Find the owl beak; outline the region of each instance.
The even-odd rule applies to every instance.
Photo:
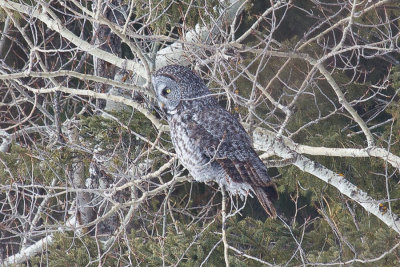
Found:
[[[164,103],[160,103],[160,107],[163,111],[164,110],[165,104]]]

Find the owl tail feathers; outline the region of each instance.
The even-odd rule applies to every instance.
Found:
[[[261,187],[253,187],[254,192],[258,200],[268,215],[275,219],[277,216],[276,210],[272,202],[272,200],[276,200],[278,196],[274,186],[265,188]]]

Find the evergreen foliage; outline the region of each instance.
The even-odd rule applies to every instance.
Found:
[[[398,235],[378,219],[330,185],[294,166],[271,167],[269,171],[277,176],[276,182],[280,197],[276,204],[281,219],[274,220],[266,217],[259,203],[249,197],[244,208],[228,219],[226,228],[228,244],[244,253],[240,255],[230,249],[228,258],[232,266],[262,266],[261,262],[247,257],[252,256],[272,264],[298,266],[306,262],[312,265],[335,263],[356,266],[399,266],[400,251],[398,247],[378,260],[376,259],[398,244]],[[140,172],[147,173],[158,169],[171,159],[173,151],[168,133],[160,133],[143,114],[134,110],[98,115],[90,104],[88,110],[75,117],[79,125],[79,144],[58,147],[34,142],[38,135],[29,135],[29,140],[24,147],[16,139],[7,153],[0,153],[1,164],[8,168],[0,168],[0,185],[29,185],[16,193],[0,192],[0,203],[7,198],[14,198],[15,207],[3,205],[0,215],[0,226],[18,232],[24,232],[24,219],[7,219],[13,208],[20,210],[21,218],[38,210],[46,194],[60,194],[44,204],[45,211],[36,226],[38,230],[47,231],[48,226],[66,222],[69,215],[60,204],[76,197],[76,192],[65,189],[71,178],[69,173],[77,159],[84,165],[84,178],[90,177],[90,168],[94,153],[109,160],[100,167],[107,167],[105,173],[114,179],[111,184],[117,184],[120,177],[131,177],[134,183],[141,177]],[[217,185],[185,182],[176,184],[143,201],[123,228],[116,231],[115,242],[107,247],[103,237],[96,236],[95,230],[88,232],[83,231],[56,233],[46,252],[32,258],[28,264],[32,266],[160,266],[164,265],[194,266],[221,266],[225,263],[221,232],[221,198]],[[391,119],[391,122],[372,129],[378,147],[389,149],[394,155],[400,155],[400,67],[380,57],[369,58],[367,48],[365,57],[348,56],[349,62],[360,60],[357,71],[346,69],[347,63],[338,58],[328,58],[324,63],[350,102],[371,96],[371,101],[361,101],[354,107],[370,127]],[[330,84],[316,71],[314,78],[305,88],[292,107],[293,114],[284,130],[284,135],[303,145],[337,148],[362,148],[366,146],[365,136],[358,134],[360,128],[341,106]],[[389,204],[387,199],[400,200],[400,174],[394,167],[377,158],[310,156],[310,158],[342,176],[382,204],[382,213],[388,212]],[[146,17],[150,5],[156,7],[146,27],[157,34],[180,34],[177,29],[210,23],[212,18],[225,3],[224,1],[167,1],[135,1],[135,17]],[[297,8],[277,12],[274,16],[284,18],[272,36],[281,43],[273,49],[288,52],[295,51],[305,34],[327,11],[314,5],[312,1],[296,1]],[[285,117],[284,113],[275,109],[272,104],[253,88],[254,84],[244,77],[235,80],[236,92],[237,116],[247,123],[278,129]],[[309,73],[310,65],[303,59],[293,59],[268,89],[271,96],[287,106],[293,99],[293,88],[299,89]],[[381,34],[388,34],[382,23],[382,17],[400,18],[399,3],[393,3],[394,8],[368,13],[360,17],[355,17],[354,38],[374,43]],[[273,78],[287,59],[278,57],[264,58],[256,57],[250,49],[242,55],[240,63],[251,73],[259,72],[256,82],[264,86]],[[172,165],[160,174],[128,188],[131,199],[138,199],[148,192],[180,175],[188,175],[176,166]],[[270,7],[269,1],[248,1],[236,35],[241,36],[258,18],[260,11]],[[264,43],[258,43],[261,37],[268,34],[269,23],[265,21],[243,42],[244,46],[263,49]],[[390,84],[380,97],[392,100],[385,109],[374,95],[374,86],[388,76]],[[309,44],[302,52],[319,59],[326,53],[322,41]],[[98,195],[113,203],[119,203],[117,215],[126,214],[130,206],[112,199],[110,191],[101,191]],[[233,68],[216,75],[215,80],[229,82],[238,71]],[[394,214],[400,214],[400,201],[391,201],[390,208]],[[132,162],[137,166],[151,162],[150,170],[129,169]],[[341,33],[331,32],[324,45],[329,46]],[[19,244],[22,240],[0,233],[6,242]],[[70,106],[63,114],[62,120],[76,115]],[[254,105],[253,114],[249,114],[249,109],[245,100],[252,98]],[[334,5],[329,11],[330,16],[341,10],[341,5]],[[50,191],[34,185],[52,185],[58,188]],[[230,96],[218,97],[222,104],[230,103]],[[230,204],[244,205],[244,201],[233,198]],[[314,37],[326,29],[322,27],[309,34]],[[18,250],[18,245],[6,245],[7,249]],[[39,240],[41,236],[34,236],[27,243]],[[365,24],[377,24],[374,28],[359,26]],[[212,80],[209,85],[213,88],[220,86]],[[365,263],[352,259],[372,259]],[[399,54],[388,55],[400,61]],[[66,107],[72,100],[67,98],[63,103]],[[0,9],[0,21],[4,20],[4,13]],[[157,145],[143,140],[157,140]],[[40,154],[32,153],[32,145]],[[45,125],[48,121],[42,120],[39,125]],[[265,125],[258,118],[269,122]],[[345,40],[350,46],[352,40]]]

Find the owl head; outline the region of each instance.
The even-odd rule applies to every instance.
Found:
[[[201,102],[207,100],[204,98],[212,98],[208,96],[210,93],[203,81],[189,69],[183,66],[177,65],[168,65],[155,72],[152,77],[152,82],[156,95],[157,100],[160,107],[163,110],[168,114],[174,113],[182,102],[193,101]]]

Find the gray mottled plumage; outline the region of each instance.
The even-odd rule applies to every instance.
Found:
[[[267,169],[253,149],[248,135],[242,126],[229,112],[222,108],[212,96],[203,81],[190,70],[185,67],[177,65],[170,65],[160,69],[153,74],[152,81],[160,108],[165,112],[170,127],[172,140],[178,157],[181,163],[187,168],[194,179],[201,182],[214,181],[233,194],[245,195],[254,193],[267,213],[274,217],[277,215],[271,200],[276,199],[277,195],[275,187],[267,173]]]

